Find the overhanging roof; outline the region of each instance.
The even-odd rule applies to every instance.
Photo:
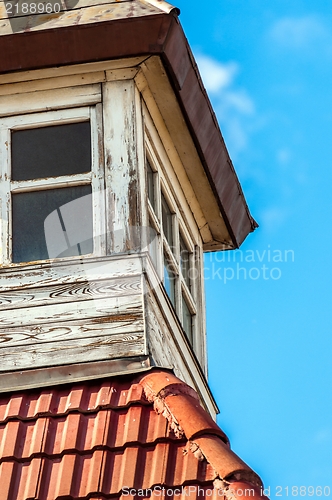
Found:
[[[146,55],[154,55],[160,57],[165,68],[209,181],[220,212],[220,219],[227,230],[227,238],[218,228],[218,221],[211,225],[214,241],[207,249],[237,248],[257,225],[251,216],[209,100],[203,85],[193,56],[177,17],[178,10],[166,2],[155,0],[132,0],[126,1],[80,0],[76,3],[71,0],[71,8],[58,14],[46,14],[8,19],[3,2],[0,6],[0,54],[0,73],[28,70]],[[217,219],[214,212],[212,219]]]

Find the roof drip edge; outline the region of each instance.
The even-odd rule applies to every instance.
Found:
[[[145,3],[153,6],[158,8],[165,13],[169,14],[171,13],[175,13],[176,15],[180,15],[180,9],[174,6],[163,0],[139,0],[143,3]]]

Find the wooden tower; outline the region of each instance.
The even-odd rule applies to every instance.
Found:
[[[176,375],[196,389],[205,408],[215,417],[216,407],[206,381],[206,360],[203,252],[237,248],[256,225],[250,214],[187,41],[178,20],[178,10],[162,0],[113,1],[79,0],[75,5],[51,3],[52,9],[43,13],[22,12],[21,2],[16,12],[7,13],[3,2],[0,6],[0,198],[1,228],[0,275],[0,386],[3,393],[148,370],[152,365],[173,369]]]

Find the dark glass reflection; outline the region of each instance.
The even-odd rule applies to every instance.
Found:
[[[190,281],[190,254],[187,248],[181,235],[180,236],[180,262],[182,274],[189,289],[191,284]]]
[[[173,216],[171,211],[163,194],[161,195],[162,209],[162,221],[163,231],[167,241],[171,249],[173,250]]]
[[[193,344],[193,339],[192,318],[192,314],[191,314],[187,304],[186,301],[182,295],[182,310],[183,318],[182,320],[183,328],[187,336],[190,343]]]
[[[91,134],[89,121],[45,127],[13,131],[11,135],[12,147],[12,171],[11,178],[16,181],[70,175],[88,172],[91,170]]]
[[[12,259],[13,263],[40,260],[57,257],[88,254],[93,252],[92,198],[91,193],[91,186],[87,185],[14,194],[12,196]],[[47,222],[44,228],[45,218]],[[45,235],[46,230],[47,242]]]
[[[170,270],[170,265],[165,256],[164,257],[164,286],[173,306],[175,307],[175,276],[171,269]]]
[[[155,199],[155,187],[154,182],[155,176],[155,172],[153,172],[152,168],[148,160],[147,161],[147,187],[148,197],[152,207],[156,212]]]

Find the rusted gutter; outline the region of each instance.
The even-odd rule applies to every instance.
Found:
[[[256,228],[257,224],[251,216],[208,97],[203,85],[188,43],[177,17],[175,9],[168,14],[164,13],[142,17],[135,17],[46,29],[41,29],[0,36],[0,73],[29,70],[146,55],[157,55],[161,57],[166,69],[208,177],[213,189],[234,246],[239,247],[248,234]]]

